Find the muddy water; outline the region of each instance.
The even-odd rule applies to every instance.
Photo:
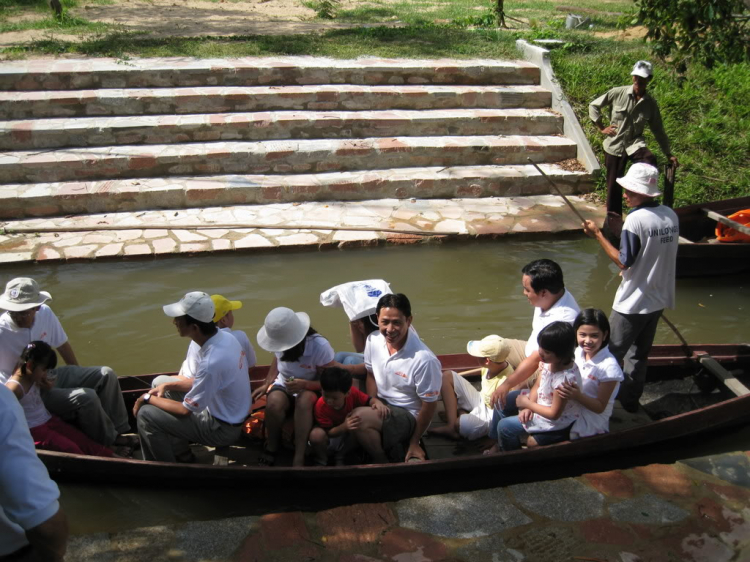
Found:
[[[576,238],[551,241],[521,241],[481,242],[438,246],[377,248],[348,251],[301,252],[259,255],[246,254],[140,261],[61,265],[31,265],[0,268],[0,285],[17,276],[33,276],[53,297],[52,306],[64,325],[81,364],[109,364],[121,375],[177,370],[189,343],[179,338],[160,306],[177,300],[188,290],[203,290],[243,301],[243,309],[236,312],[236,329],[245,329],[252,342],[267,312],[278,305],[309,312],[315,328],[329,339],[336,350],[349,350],[347,321],[342,309],[326,309],[319,304],[319,294],[329,287],[352,279],[385,278],[395,291],[407,293],[412,302],[415,323],[423,340],[437,353],[465,351],[466,341],[492,333],[525,339],[529,335],[532,310],[520,290],[520,268],[531,260],[542,257],[556,259],[564,268],[566,285],[581,305],[599,307],[608,312],[619,281],[616,270],[593,240]],[[63,486],[63,499],[76,533],[110,530],[190,519],[220,517],[246,512],[253,495],[238,500],[235,493],[223,499],[213,493],[203,498],[170,492],[145,493],[130,489]],[[750,295],[743,278],[678,280],[678,307],[668,315],[690,343],[724,343],[749,341],[745,318],[750,310]],[[656,335],[658,343],[679,343],[664,324]],[[260,363],[269,363],[270,355],[256,348]],[[703,455],[703,450],[689,450],[684,457]],[[728,440],[724,450],[731,450],[736,441]],[[747,435],[740,440],[750,445]]]

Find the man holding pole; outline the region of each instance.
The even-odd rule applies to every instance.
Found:
[[[592,221],[586,220],[583,224],[584,232],[598,241],[608,256],[621,270],[622,280],[616,294],[610,319],[611,330],[609,348],[612,353],[624,366],[625,379],[621,385],[618,397],[623,407],[630,412],[637,411],[646,376],[646,362],[653,343],[658,322],[664,308],[674,308],[676,258],[679,235],[678,217],[672,209],[658,203],[655,199],[658,195],[658,170],[649,164],[637,163],[632,165],[625,176],[616,180],[623,187],[626,204],[631,209],[623,225],[619,251],[613,246]]]

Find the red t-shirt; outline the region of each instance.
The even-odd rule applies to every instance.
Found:
[[[356,388],[352,387],[346,397],[343,408],[339,410],[334,409],[327,405],[321,396],[315,405],[314,412],[315,419],[319,426],[326,429],[330,429],[341,425],[345,420],[347,415],[356,407],[366,406],[370,400],[369,396]]]

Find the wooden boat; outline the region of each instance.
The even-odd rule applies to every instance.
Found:
[[[738,396],[722,387],[715,404],[653,421],[642,413],[645,423],[611,433],[556,445],[490,456],[475,454],[430,460],[416,464],[364,465],[337,467],[265,467],[234,465],[182,464],[92,457],[45,451],[38,452],[54,479],[113,485],[195,488],[230,487],[237,490],[251,489],[257,492],[268,491],[285,506],[301,506],[300,497],[332,492],[348,501],[387,501],[392,498],[485,487],[488,481],[501,485],[518,482],[557,478],[576,471],[580,473],[616,468],[639,451],[664,451],[670,443],[702,433],[745,423],[750,420],[750,394]],[[700,368],[706,353],[726,370],[746,373],[745,385],[750,377],[750,344],[733,345],[692,345],[689,349],[676,345],[654,346],[649,362],[649,382],[693,377]],[[120,382],[129,409],[156,375],[121,377]],[[465,354],[439,356],[444,368],[460,370],[478,366],[477,359]],[[268,367],[257,367],[251,370],[251,379],[255,385],[264,379]],[[460,443],[450,442],[454,448],[460,448]],[[742,382],[734,381],[742,389]]]
[[[688,241],[679,243],[676,273],[678,277],[710,276],[734,274],[750,271],[750,243],[720,243],[715,240],[716,221],[708,217],[702,209],[708,209],[726,217],[738,211],[750,208],[750,196],[682,207],[675,209],[680,221],[680,236]]]

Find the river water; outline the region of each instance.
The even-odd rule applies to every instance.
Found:
[[[52,307],[60,319],[82,365],[108,364],[122,375],[178,370],[189,342],[180,338],[160,306],[179,300],[186,291],[201,290],[243,302],[243,308],[235,313],[235,329],[245,329],[253,344],[267,312],[281,305],[309,313],[315,328],[328,338],[335,350],[349,350],[348,324],[343,310],[321,307],[319,293],[342,282],[374,278],[386,278],[395,292],[403,292],[411,299],[415,325],[424,341],[437,353],[463,352],[467,341],[491,334],[527,339],[533,311],[521,292],[521,268],[532,259],[551,258],[562,264],[566,285],[582,307],[593,306],[609,311],[619,280],[616,269],[592,239],[558,237],[554,240],[513,240],[336,250],[164,258],[156,260],[70,264],[32,264],[0,268],[0,285],[17,276],[33,276],[53,296]],[[190,519],[220,517],[246,512],[248,498],[186,495],[179,492],[144,492],[129,488],[95,488],[67,485],[62,486],[64,504],[76,533],[104,531]],[[746,291],[746,278],[706,278],[677,280],[678,306],[668,316],[690,343],[737,343],[749,341],[746,318],[750,305],[750,291]],[[657,343],[680,343],[663,322],[657,334]],[[269,363],[270,355],[256,347],[259,363]],[[684,452],[686,457],[702,453],[693,450]],[[732,450],[733,441],[726,444],[726,450]]]

